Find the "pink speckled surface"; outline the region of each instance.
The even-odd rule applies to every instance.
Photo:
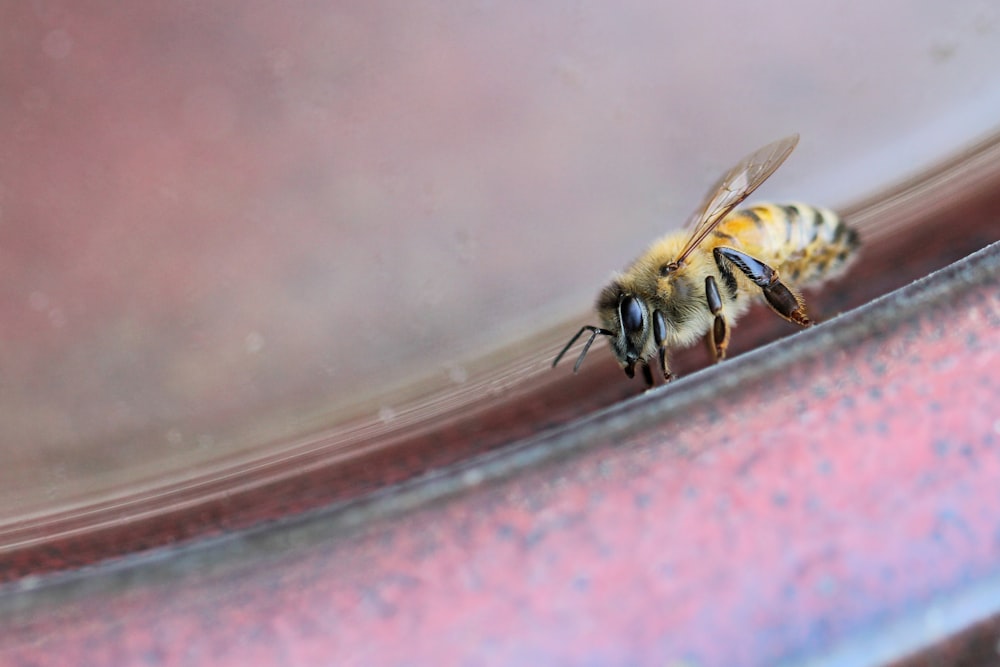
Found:
[[[89,664],[352,664],[559,664],[756,665],[816,658],[911,613],[932,613],[936,598],[992,582],[1000,573],[1000,372],[1000,250],[995,246],[943,273],[810,331],[490,456],[477,465],[411,485],[347,512],[325,513],[138,561],[2,599],[5,627],[0,646],[6,664],[72,664],[84,653]],[[922,644],[921,630],[894,637],[895,657]]]
[[[851,309],[1000,238],[997,147],[967,151],[922,188],[880,189],[950,154],[995,124],[998,9],[976,0],[913,9],[901,0],[863,6],[769,3],[734,19],[731,5],[585,2],[573,4],[343,3],[149,0],[124,9],[99,0],[47,0],[0,7],[0,665],[573,664],[733,665],[787,663],[884,664],[914,649],[926,665],[963,655],[961,636],[995,659],[1000,579],[997,250],[849,316],[745,356],[741,353],[793,331],[765,312],[740,322],[729,363],[700,373],[701,349],[677,357],[682,382],[640,397],[602,349],[578,376],[550,368],[546,330],[580,312],[608,271],[681,219],[728,160],[776,136],[799,130],[804,143],[768,188],[833,207],[873,193],[855,220],[866,242],[860,262],[845,280],[808,298],[821,315]],[[755,58],[733,58],[727,42],[752,48]],[[485,354],[513,340],[517,355]]]

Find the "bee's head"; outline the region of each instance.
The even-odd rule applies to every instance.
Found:
[[[616,283],[612,283],[601,294],[598,300],[597,309],[605,329],[611,332],[611,347],[619,363],[630,378],[634,376],[634,365],[644,358],[644,352],[649,345],[651,334],[651,315],[649,307],[645,300],[640,297],[625,291]]]
[[[652,311],[647,301],[615,281],[605,288],[598,297],[596,307],[603,326],[599,327],[590,325],[583,326],[558,354],[552,363],[554,367],[572,345],[587,331],[592,332],[580,354],[574,368],[574,373],[578,370],[594,340],[599,336],[609,337],[611,347],[621,367],[629,378],[634,377],[635,365],[640,362],[644,363],[663,343],[666,336],[667,326],[662,312],[658,310]],[[660,349],[661,359],[664,354]]]

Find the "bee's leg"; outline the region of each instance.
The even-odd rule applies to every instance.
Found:
[[[656,309],[653,314],[653,328],[654,340],[658,348],[659,360],[665,383],[669,383],[673,377],[668,368],[667,351],[665,346],[666,332],[667,332],[665,319],[663,313]]]
[[[801,297],[782,283],[776,270],[759,260],[743,252],[719,245],[712,251],[723,278],[729,290],[735,292],[736,285],[731,266],[735,266],[753,282],[760,287],[769,306],[782,317],[801,326],[809,326],[811,322],[806,312],[805,305]]]
[[[671,382],[674,376],[670,371],[668,367],[667,351],[665,347],[661,347],[659,351],[659,358],[660,364],[664,378],[664,382],[667,383]]]
[[[707,304],[714,317],[713,325],[707,335],[708,346],[716,363],[725,359],[729,341],[729,328],[728,323],[722,311],[723,306],[721,296],[714,276],[710,275],[706,277],[705,286]]]
[[[644,380],[648,389],[654,385],[652,372],[650,367],[647,363],[643,363],[641,368]]]

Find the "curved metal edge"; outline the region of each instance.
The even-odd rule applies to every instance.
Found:
[[[323,533],[344,532],[462,494],[481,485],[498,482],[530,469],[581,453],[601,444],[618,441],[655,424],[684,416],[692,407],[726,395],[830,349],[844,349],[895,328],[897,323],[950,303],[955,285],[973,286],[1000,283],[1000,241],[918,281],[827,322],[690,375],[664,387],[660,387],[608,407],[585,417],[504,447],[375,491],[361,498],[313,510],[235,532],[132,554],[75,570],[26,577],[0,586],[0,600],[31,591],[51,590],[57,597],[93,587],[92,575],[120,573],[148,566],[166,576],[173,567],[172,556],[183,554],[206,565],[226,558],[227,548],[239,552],[248,544],[263,552],[287,548],[282,537],[275,535],[275,525],[308,533],[311,525],[321,526]]]

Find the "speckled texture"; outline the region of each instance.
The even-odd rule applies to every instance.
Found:
[[[928,141],[926,121],[942,131],[952,110],[987,101],[974,76],[996,44],[981,5],[937,7],[936,32],[883,6],[854,29],[849,12],[781,7],[785,27],[821,25],[825,30],[790,30],[764,54],[786,74],[746,59],[740,124],[725,105],[690,117],[695,92],[734,73],[731,55],[685,32],[691,42],[647,38],[676,7],[545,4],[525,31],[525,12],[506,3],[399,12],[399,4],[146,2],[111,13],[103,2],[3,3],[0,192],[0,452],[0,664],[423,664],[546,663],[749,664],[851,655],[884,662],[926,642],[938,643],[913,659],[955,661],[996,651],[996,618],[959,630],[997,611],[996,284],[956,274],[742,359],[738,354],[793,330],[764,311],[739,322],[729,364],[695,376],[702,350],[676,358],[683,381],[641,398],[602,349],[576,377],[565,368],[490,392],[462,364],[509,334],[544,368],[541,320],[593,288],[577,279],[599,265],[611,270],[688,209],[684,199],[767,127],[804,132],[804,145],[775,186],[817,182],[793,195],[834,205],[818,192],[877,192],[878,202],[861,210],[864,254],[849,278],[809,300],[821,316],[852,308],[1000,238],[995,151],[963,155],[984,193],[948,169],[919,197],[892,196],[880,186],[900,174],[878,154],[910,169],[958,143]],[[381,388],[431,366],[450,390],[487,394],[474,410],[433,415],[413,430]],[[338,416],[336,398],[371,378],[371,403],[360,418],[394,422],[350,452],[322,434]],[[874,52],[890,70],[922,76],[891,79],[922,102],[876,86],[890,113],[872,113],[842,68]],[[690,2],[687,15],[703,23],[719,8]],[[790,105],[784,88],[806,74],[810,84]],[[889,29],[905,50],[868,38]],[[928,289],[944,290],[918,308],[905,306]],[[287,457],[286,441],[302,442],[305,455]],[[730,33],[769,34],[727,21]],[[965,115],[954,138],[975,132]],[[242,468],[228,458],[261,453]],[[824,178],[817,164],[853,179]]]
[[[5,632],[0,640],[5,664],[74,663],[85,654],[90,664],[588,664],[753,665],[816,658],[901,616],[933,610],[937,598],[1000,575],[1000,292],[1000,249],[996,246],[946,272],[806,334],[751,353],[670,388],[642,396],[429,483],[410,485],[355,512],[319,515],[173,552],[2,598]],[[893,642],[898,657],[921,645],[921,632],[911,632]]]

